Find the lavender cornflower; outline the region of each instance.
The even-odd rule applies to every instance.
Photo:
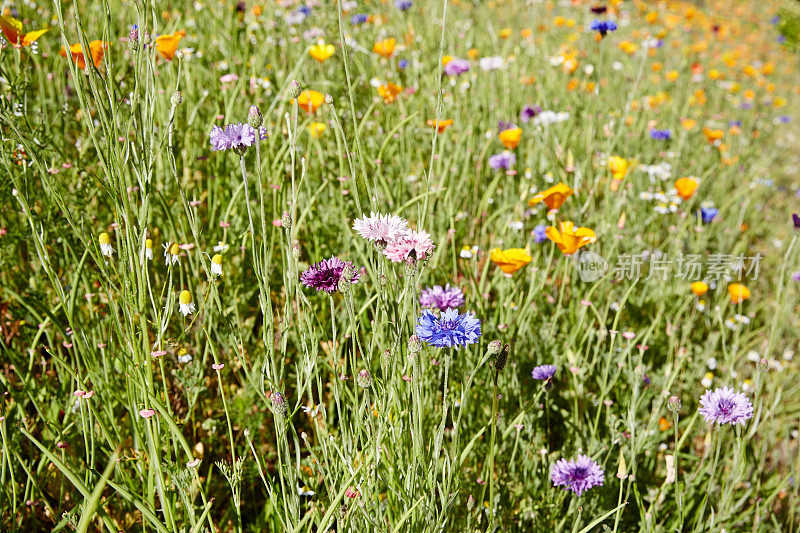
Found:
[[[579,496],[587,490],[595,486],[599,486],[603,485],[604,479],[604,473],[600,465],[586,455],[578,455],[575,460],[571,460],[561,459],[554,464],[551,470],[551,480],[555,486],[563,486],[565,490],[570,490]]]
[[[671,131],[668,129],[659,130],[661,129],[651,129],[649,133],[651,139],[656,140],[662,140],[666,141],[671,139]]]
[[[516,162],[516,155],[512,152],[506,150],[500,153],[490,156],[488,161],[491,168],[495,170],[506,170],[514,166]]]
[[[605,37],[608,32],[612,32],[617,30],[617,25],[614,21],[608,20],[596,20],[591,23],[590,29],[599,33],[601,37]]]
[[[464,59],[458,58],[452,58],[444,67],[444,71],[447,76],[457,76],[470,70],[470,65],[469,61]]]
[[[310,266],[301,274],[301,282],[307,287],[332,294],[338,290],[341,277],[344,270],[347,266],[352,272],[355,269],[350,261],[343,261],[335,256]],[[361,275],[359,271],[355,271],[350,281],[353,284],[357,283]]]
[[[468,344],[476,343],[481,334],[480,322],[473,313],[459,314],[457,309],[450,308],[438,317],[428,310],[423,311],[416,326],[416,334],[421,340],[439,348],[446,347],[457,349]]]
[[[533,379],[545,381],[550,380],[555,373],[558,368],[554,365],[542,365],[534,367],[531,373],[533,378]]]
[[[461,307],[465,303],[463,291],[457,287],[452,287],[448,284],[444,287],[437,285],[424,289],[419,297],[420,305],[424,308],[444,310],[448,309]]]
[[[536,117],[542,111],[541,107],[537,105],[532,107],[527,105],[525,105],[522,109],[520,114],[520,118],[523,123],[528,123],[531,119]]]
[[[718,388],[713,391],[708,390],[701,396],[699,412],[707,422],[722,425],[729,424],[733,425],[738,424],[743,424],[753,416],[753,406],[749,399],[742,393],[738,393],[732,388],[727,387],[723,388]]]
[[[533,232],[534,242],[538,244],[546,241],[547,239],[546,230],[547,226],[542,224],[535,226]]]
[[[235,124],[229,124],[223,129],[216,125],[212,126],[210,134],[210,141],[213,151],[233,150],[240,154],[255,143],[257,135],[262,140],[266,139],[266,129],[263,127],[257,130],[248,124],[239,123]]]

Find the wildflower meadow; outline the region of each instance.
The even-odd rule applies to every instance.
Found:
[[[795,532],[800,530],[800,334],[800,3],[796,0],[174,0],[0,0],[0,531],[263,532]]]

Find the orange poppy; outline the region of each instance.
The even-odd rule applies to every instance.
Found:
[[[18,48],[29,46],[34,42],[42,35],[50,29],[35,30],[31,32],[23,33],[22,22],[12,17],[4,15],[0,15],[0,28],[7,41],[12,44],[13,47]]]
[[[319,40],[316,45],[312,46],[309,50],[309,55],[320,63],[322,63],[332,56],[335,51],[335,47],[331,44],[326,44],[323,40]]]
[[[731,302],[731,303],[735,304],[739,304],[743,302],[749,298],[751,294],[749,289],[745,285],[737,283],[733,283],[728,286],[728,290]]]
[[[159,35],[155,40],[155,45],[158,52],[167,60],[172,60],[176,54],[180,41],[186,34],[185,30],[179,30],[172,34]]]
[[[550,210],[555,209],[559,209],[568,198],[574,194],[574,190],[562,182],[561,182],[537,194],[528,201],[528,204],[531,208],[540,202],[544,202]]]
[[[712,129],[705,127],[702,130],[709,143],[713,143],[721,139],[724,135],[724,131],[721,129]]]
[[[627,160],[621,157],[617,156],[611,156],[608,160],[608,167],[612,174],[612,177],[616,180],[622,180],[626,176],[628,169],[629,164]]]
[[[396,44],[396,40],[393,38],[387,39],[376,42],[373,47],[373,52],[387,59],[392,57],[394,53]]]
[[[96,68],[99,68],[107,48],[111,46],[111,42],[104,42],[100,40],[95,40],[90,42],[89,43],[89,55],[92,62]],[[84,70],[87,65],[81,43],[77,43],[70,46],[71,59],[76,63],[79,69]],[[59,53],[62,57],[67,58],[66,50],[63,46]]]
[[[436,127],[438,133],[443,133],[449,126],[453,124],[453,119],[440,120],[428,119],[426,122],[427,126]]]
[[[693,293],[698,297],[702,297],[709,289],[708,285],[702,281],[694,281],[690,286]]]
[[[320,92],[312,90],[306,90],[301,92],[298,98],[298,106],[310,114],[316,111],[325,101],[325,96]]]
[[[384,85],[381,85],[377,88],[379,95],[383,98],[385,103],[389,104],[395,101],[397,96],[403,89],[402,87],[390,82]]]
[[[682,177],[675,181],[674,185],[679,196],[684,200],[688,200],[692,197],[699,185],[697,179],[693,177]]]
[[[517,127],[501,131],[498,136],[502,143],[506,149],[513,149],[517,147],[519,143],[521,138],[522,132],[521,128]]]
[[[574,253],[580,248],[588,244],[596,242],[597,237],[594,231],[588,228],[582,227],[575,227],[574,223],[570,221],[562,221],[557,228],[553,226],[546,227],[546,235],[548,239],[555,243],[561,252],[566,255],[570,255]]]

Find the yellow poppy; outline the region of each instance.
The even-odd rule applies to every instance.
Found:
[[[561,182],[537,194],[528,201],[528,204],[531,208],[540,202],[544,202],[550,210],[555,209],[559,209],[563,203],[575,192],[571,188],[562,182]]]
[[[691,198],[697,189],[699,184],[696,178],[692,177],[682,177],[675,181],[674,185],[678,194],[683,200],[687,200]]]
[[[594,231],[588,228],[582,227],[575,227],[574,223],[570,221],[564,221],[560,223],[558,228],[552,226],[546,227],[546,235],[548,239],[555,243],[561,252],[566,255],[570,255],[574,253],[580,248],[588,244],[596,242],[597,237]]]
[[[19,48],[29,46],[34,42],[42,35],[50,29],[44,29],[23,33],[22,22],[12,17],[4,15],[0,15],[0,28],[7,41],[15,48]]]
[[[708,291],[709,287],[705,282],[701,281],[694,281],[690,286],[692,291],[697,297],[701,297]]]
[[[737,283],[733,283],[728,286],[728,290],[731,302],[731,303],[735,304],[739,304],[748,299],[751,294],[749,289],[745,285]]]
[[[502,143],[506,149],[513,149],[517,147],[519,143],[521,138],[522,132],[521,128],[517,127],[501,131],[498,136]]]
[[[105,42],[98,40],[94,40],[89,43],[89,55],[91,60],[96,68],[99,68],[106,49],[111,46],[111,42]],[[82,70],[86,68],[86,62],[81,43],[78,43],[70,46],[70,51],[71,59],[77,64],[78,68]],[[65,58],[67,58],[66,48],[62,47],[60,51],[60,55]]]
[[[172,34],[160,35],[155,40],[155,45],[158,52],[167,60],[172,60],[176,54],[180,41],[186,34],[185,30],[180,30]]]
[[[614,179],[619,180],[623,179],[627,173],[629,164],[627,160],[619,156],[611,156],[608,160],[608,167]]]
[[[314,112],[321,106],[325,99],[324,95],[318,91],[310,90],[306,90],[301,92],[298,98],[298,103],[299,107],[305,110],[309,114]]]
[[[307,130],[313,138],[319,139],[326,128],[326,124],[319,122],[312,122],[307,126]]]
[[[379,94],[383,99],[386,104],[392,103],[396,100],[396,96],[404,89],[402,87],[390,82],[386,84],[380,85],[377,89]]]
[[[531,262],[532,258],[528,252],[524,249],[518,248],[514,248],[503,250],[496,248],[490,251],[490,260],[494,263],[506,274],[512,274],[525,266]]]
[[[326,44],[323,40],[319,40],[316,45],[312,46],[309,50],[309,55],[320,63],[322,63],[332,56],[336,50],[332,44]]]
[[[373,47],[373,52],[387,59],[393,56],[395,50],[396,42],[397,41],[393,38],[387,39],[376,42]]]

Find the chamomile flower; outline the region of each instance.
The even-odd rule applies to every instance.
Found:
[[[180,263],[180,248],[178,243],[173,243],[169,242],[163,245],[165,262],[168,265],[174,265]]]
[[[110,237],[108,233],[104,232],[99,235],[98,240],[100,245],[101,253],[107,257],[111,257],[114,252],[114,250],[110,242]]]
[[[145,244],[144,255],[147,260],[153,260],[153,253],[152,246],[153,248],[153,243],[152,239],[146,239]]]
[[[222,273],[222,265],[221,267],[222,259],[222,254],[217,254],[212,257],[210,270],[212,275],[220,276]]]
[[[191,314],[195,311],[195,307],[191,293],[187,290],[183,290],[179,296],[179,309],[182,314],[185,317]]]

